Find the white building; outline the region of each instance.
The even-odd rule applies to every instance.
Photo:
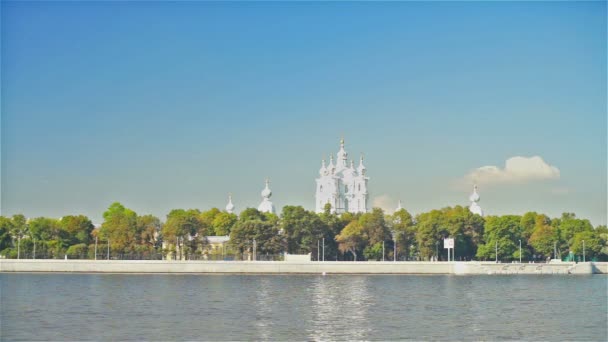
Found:
[[[475,184],[474,187],[473,193],[469,198],[471,202],[469,209],[473,214],[477,214],[481,216],[483,216],[483,212],[481,208],[478,203],[480,201],[480,197],[478,193],[477,192],[477,187]]]
[[[344,148],[344,139],[340,140],[340,149],[337,154],[336,162],[334,163],[333,155],[330,155],[330,161],[328,166],[323,159],[322,165],[319,171],[319,178],[316,179],[316,212],[321,213],[328,202],[331,206],[331,212],[340,214],[345,212],[358,213],[363,213],[368,211],[369,197],[367,187],[367,183],[369,179],[366,175],[366,169],[363,163],[363,155],[360,159],[359,165],[356,169],[353,161],[348,162],[348,155]]]
[[[230,214],[234,213],[235,209],[235,207],[233,203],[232,202],[232,196],[230,193],[228,196],[228,202],[225,209]]]
[[[269,181],[270,180],[266,179],[265,188],[262,190],[261,195],[263,199],[258,208],[259,212],[270,213],[275,213],[275,209],[274,205],[270,200],[271,195],[272,197],[272,192],[269,188]]]

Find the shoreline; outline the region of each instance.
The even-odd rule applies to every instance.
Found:
[[[43,259],[0,259],[0,273],[102,273],[125,274],[284,274],[345,274],[446,275],[518,275],[571,274],[575,275],[608,274],[608,262],[594,262],[518,263],[502,263],[471,261],[461,262],[447,262],[387,261],[383,262],[371,261],[347,262],[343,261],[307,262],[271,261],[177,261],[155,260],[87,260]]]

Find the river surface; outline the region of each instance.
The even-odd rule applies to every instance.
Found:
[[[214,340],[349,340],[580,340],[607,341],[607,277],[603,275],[583,276],[485,276],[283,275],[175,275],[61,274],[0,274],[0,340]]]

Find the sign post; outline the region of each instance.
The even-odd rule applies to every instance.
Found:
[[[450,249],[452,250],[452,259],[451,261],[453,261],[454,257],[453,259],[454,253],[453,255],[454,245],[454,239],[452,238],[445,238],[444,241],[444,249],[447,249],[448,251],[448,261],[450,261]]]

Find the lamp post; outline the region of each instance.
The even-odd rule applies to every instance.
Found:
[[[318,238],[317,245],[317,261],[320,261],[320,241]]]
[[[438,261],[438,247],[439,241],[436,241],[436,254],[435,258],[436,256],[436,261]]]
[[[585,242],[586,241],[582,240],[583,248],[583,262],[586,262],[585,247]]]
[[[36,259],[36,241],[35,239],[33,240],[34,244],[33,255],[33,259]]]
[[[97,260],[97,250],[98,238],[96,235],[95,240],[95,260]]]
[[[322,241],[322,260],[324,263],[325,257],[325,251],[324,253],[325,246],[325,242],[324,244],[325,238],[323,238]]]
[[[554,244],[554,259],[557,259],[557,241],[555,241]]]
[[[520,238],[519,243],[519,263],[521,264],[522,255],[521,240]]]
[[[253,261],[257,261],[257,244],[255,238],[253,240]]]
[[[384,263],[385,259],[385,241],[383,241],[382,248],[382,260]]]
[[[394,260],[392,261],[396,262],[397,260],[397,238],[398,234],[396,229],[393,226],[392,235],[392,236],[394,244]],[[394,226],[399,225],[401,222],[401,217],[397,216],[394,220]]]

